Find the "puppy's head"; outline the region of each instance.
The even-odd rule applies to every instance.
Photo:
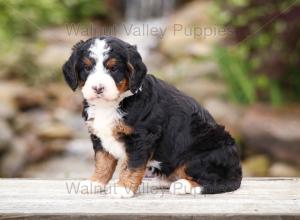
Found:
[[[73,51],[69,59],[63,66],[63,73],[66,81],[74,92],[79,86],[85,99],[90,102],[97,101],[116,101],[124,93],[133,94],[140,88],[142,81],[147,71],[147,69],[142,59],[135,46],[129,44],[116,38],[107,36],[96,38],[92,38],[86,41],[81,41],[73,46]]]

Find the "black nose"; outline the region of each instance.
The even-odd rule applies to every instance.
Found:
[[[93,86],[92,89],[96,92],[94,93],[99,94],[103,93],[104,87],[105,86],[99,85],[97,86]]]

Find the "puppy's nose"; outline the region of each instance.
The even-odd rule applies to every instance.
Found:
[[[104,87],[105,86],[99,85],[97,86],[93,86],[92,89],[96,92],[94,93],[99,94],[103,93]]]

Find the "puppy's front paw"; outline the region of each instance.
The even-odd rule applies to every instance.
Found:
[[[110,193],[113,198],[130,198],[134,196],[134,193],[128,188],[124,188],[126,187],[115,185],[117,186],[111,187],[111,191]]]
[[[105,191],[105,185],[99,182],[90,180],[85,180],[80,182],[80,189],[82,190],[80,190],[82,194],[93,194],[98,193],[104,191]]]

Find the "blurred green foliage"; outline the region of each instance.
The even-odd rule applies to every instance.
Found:
[[[221,68],[224,78],[229,86],[230,90],[229,91],[229,95],[232,101],[248,104],[246,103],[254,103],[256,98],[255,93],[254,83],[248,74],[250,70],[250,65],[238,55],[238,51],[229,50],[222,48],[215,48],[215,56]]]
[[[0,0],[0,39],[2,43],[11,43],[18,38],[31,37],[38,31],[45,26],[58,25],[68,22],[75,22],[84,21],[90,18],[97,17],[105,15],[105,5],[103,1],[95,0],[44,0],[40,1],[32,0]]]
[[[274,105],[280,105],[286,102],[300,101],[300,0],[216,0],[216,6],[214,12],[215,16],[219,23],[227,27],[232,34],[227,40],[227,45],[223,49],[217,48],[215,54],[225,78],[231,90],[230,97],[237,102],[250,104],[256,101],[261,101],[271,103]]]
[[[56,80],[62,75],[51,73],[47,74],[47,70],[41,68],[36,64],[36,60],[39,50],[46,46],[44,43],[37,40],[36,35],[44,29],[53,26],[61,26],[68,23],[82,23],[96,19],[107,17],[105,1],[101,0],[20,0],[0,0],[0,50],[0,77],[11,78],[19,78],[23,79],[27,82],[33,84],[37,81],[43,81]]]

